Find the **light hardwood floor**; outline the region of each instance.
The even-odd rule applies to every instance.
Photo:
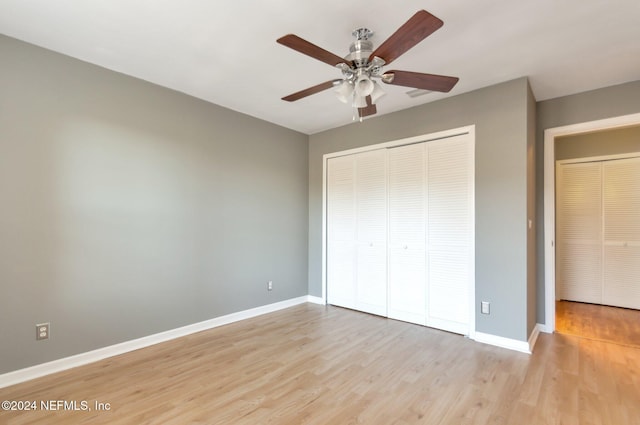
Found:
[[[627,309],[623,308],[568,301],[556,301],[556,331],[563,334],[578,336],[591,339],[611,342],[640,348],[640,310]]]
[[[640,349],[559,334],[541,334],[532,356],[482,344],[449,333],[338,308],[307,304],[204,332],[0,390],[0,400],[86,400],[92,408],[95,401],[110,403],[111,411],[0,412],[1,424],[216,424],[376,424],[385,425],[430,424],[470,425],[475,424],[511,425],[532,424],[596,424],[627,425],[640,424]]]

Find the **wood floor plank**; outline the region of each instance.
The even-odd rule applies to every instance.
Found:
[[[109,411],[0,411],[0,423],[9,425],[40,424],[288,424],[459,425],[514,424],[635,424],[640,416],[640,348],[560,334],[541,334],[532,356],[482,344],[454,334],[343,309],[307,304],[303,305],[181,338],[0,390],[0,400],[61,400],[111,403]]]
[[[556,301],[556,331],[563,334],[632,346],[640,348],[640,310],[629,309],[602,305],[567,301]]]

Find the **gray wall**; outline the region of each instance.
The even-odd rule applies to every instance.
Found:
[[[634,126],[617,129],[607,130],[584,134],[564,136],[556,138],[555,149],[555,154],[556,160],[593,157],[629,153],[640,152],[640,126]]]
[[[633,82],[540,102],[537,105],[536,142],[536,172],[537,188],[536,192],[537,220],[537,263],[537,314],[539,323],[545,323],[544,251],[545,247],[544,240],[544,130],[557,127],[609,118],[632,114],[640,113],[640,81]]]
[[[476,173],[475,178],[476,216],[476,300],[492,302],[491,316],[476,314],[477,331],[525,341],[528,337],[527,309],[531,307],[527,299],[528,286],[527,219],[528,161],[527,150],[531,145],[531,135],[533,105],[527,79],[521,78],[513,81],[357,123],[310,136],[309,140],[309,293],[320,297],[322,290],[321,274],[322,182],[322,154],[476,124]]]
[[[227,314],[307,294],[308,168],[308,136],[5,37],[0,35],[0,258],[0,373],[10,371]],[[35,342],[35,323],[51,321],[51,340]],[[266,281],[274,280],[274,291],[266,292]]]

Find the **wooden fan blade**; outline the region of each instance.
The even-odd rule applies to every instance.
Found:
[[[369,58],[370,62],[376,56],[384,60],[388,64],[399,57],[442,26],[444,22],[428,12],[424,10],[420,10],[403,25],[373,52]]]
[[[440,92],[449,92],[459,80],[459,78],[455,77],[404,71],[393,70],[385,72],[382,77],[382,81],[389,84]]]
[[[372,104],[372,100],[370,95],[366,97],[367,106],[362,108],[358,108],[358,113],[360,118],[363,118],[367,116],[373,115],[377,113],[377,109],[375,104]]]
[[[315,94],[333,87],[334,85],[334,80],[329,80],[331,81],[324,82],[309,88],[305,89],[282,98],[282,100],[292,102],[311,95]]]
[[[324,49],[301,38],[293,34],[289,34],[282,37],[277,40],[278,43],[311,57],[328,64],[334,66],[340,63],[347,63],[344,59]]]

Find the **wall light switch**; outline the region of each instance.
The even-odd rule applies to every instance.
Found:
[[[490,313],[490,302],[481,302],[481,313],[489,315]]]

